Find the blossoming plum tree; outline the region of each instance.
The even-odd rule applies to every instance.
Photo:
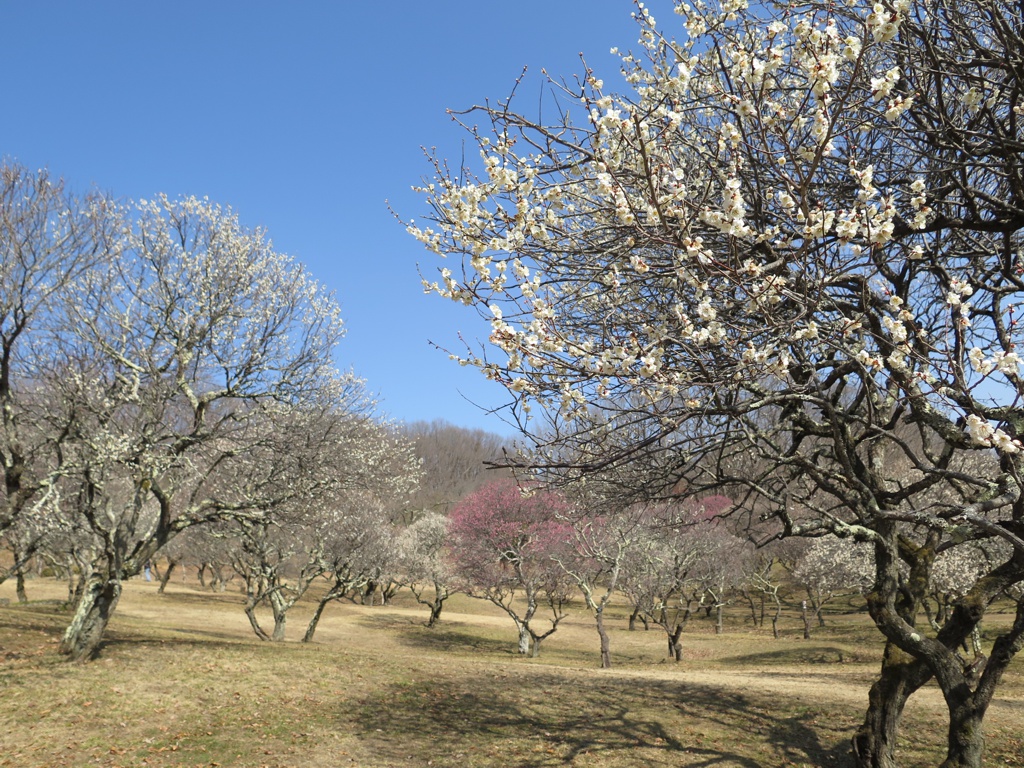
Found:
[[[53,532],[55,511],[59,505],[61,476],[66,455],[60,447],[71,438],[71,413],[52,398],[44,383],[54,374],[48,349],[60,336],[59,319],[65,306],[74,301],[74,284],[81,275],[116,252],[114,203],[99,195],[80,197],[71,194],[60,180],[51,178],[46,171],[33,172],[14,163],[0,164],[0,466],[4,481],[0,489],[0,537],[13,556],[9,567],[0,565],[0,582],[12,574],[20,575],[22,566],[37,551],[45,535]]]
[[[261,466],[248,460],[255,450],[275,437],[270,424],[329,401],[344,409],[347,380],[333,369],[330,354],[344,331],[336,302],[301,266],[274,250],[264,233],[244,230],[232,212],[195,198],[174,201],[161,197],[121,212],[117,221],[119,258],[102,260],[75,281],[76,302],[63,306],[58,341],[47,350],[60,374],[47,382],[72,416],[66,475],[75,483],[74,510],[95,541],[96,556],[61,648],[72,660],[93,657],[120,595],[122,578],[138,572],[167,541],[192,524],[233,515],[259,516],[272,507],[297,500],[333,482],[332,477],[302,470],[299,459]]]
[[[871,588],[874,576],[872,559],[868,544],[854,544],[832,537],[825,537],[814,540],[798,559],[792,573],[796,582],[805,588],[814,614],[820,627],[826,625],[822,613],[824,606],[840,595],[863,594]]]
[[[523,491],[513,479],[491,481],[467,496],[452,509],[449,522],[450,550],[461,591],[489,601],[506,612],[515,624],[519,638],[518,653],[538,656],[542,642],[556,631],[574,582],[560,563],[566,563],[572,555],[572,529],[565,519],[568,508],[564,500],[553,492],[541,490]],[[546,606],[549,611],[545,628],[538,627],[538,613]]]
[[[429,223],[409,222],[409,231],[435,253],[462,256],[461,267],[444,267],[425,289],[477,309],[491,326],[488,347],[454,355],[509,388],[525,430],[552,437],[532,464],[563,481],[632,464],[645,468],[633,490],[643,497],[705,491],[725,483],[746,491],[743,507],[778,521],[780,535],[833,535],[870,544],[875,556],[869,611],[889,646],[854,748],[861,765],[893,766],[899,715],[908,696],[933,676],[945,695],[950,720],[945,767],[981,764],[983,716],[1007,664],[1024,644],[1024,602],[981,665],[962,661],[956,648],[974,632],[991,603],[1024,579],[1023,411],[1019,343],[1024,241],[1024,96],[1018,84],[1024,53],[1022,10],[1009,0],[888,0],[747,7],[745,0],[677,1],[681,29],[672,37],[638,2],[639,49],[619,55],[626,86],[620,94],[589,68],[575,84],[562,84],[557,123],[547,125],[516,112],[512,100],[473,108],[461,118],[479,146],[480,165],[455,169],[434,158],[435,175],[421,188],[432,210]],[[917,625],[935,556],[965,540],[1003,539],[1007,552],[964,592],[936,632]],[[964,454],[996,454],[995,472],[964,472]],[[617,430],[633,436],[612,452],[587,451]]]
[[[278,418],[267,423],[272,433],[261,445],[251,446],[244,463],[252,468],[243,478],[226,477],[226,484],[269,470],[275,473],[278,484],[303,491],[266,508],[262,514],[239,516],[225,532],[235,546],[231,548],[232,567],[245,581],[247,598],[245,611],[256,636],[264,640],[283,640],[288,612],[316,580],[325,575],[331,584],[321,596],[304,638],[311,641],[326,604],[337,597],[339,581],[348,588],[365,583],[387,567],[393,534],[386,512],[404,503],[419,478],[419,466],[410,443],[391,426],[374,418],[372,402],[366,395],[361,381],[353,381],[343,409],[331,402],[322,409],[307,408],[285,420]],[[260,626],[255,608],[269,605],[275,627],[270,635]]]

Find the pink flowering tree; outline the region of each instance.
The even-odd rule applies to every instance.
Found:
[[[458,503],[451,512],[449,528],[451,557],[462,589],[472,596],[487,600],[504,611],[514,622],[519,638],[519,653],[537,656],[543,641],[555,632],[565,615],[564,610],[574,583],[560,564],[572,556],[572,527],[563,519],[569,508],[561,496],[544,490],[523,490],[514,480],[498,480],[484,485]]]

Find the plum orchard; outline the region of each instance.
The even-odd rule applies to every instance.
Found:
[[[716,4],[676,2],[677,26],[670,34],[638,3],[639,48],[619,55],[626,87],[619,93],[588,67],[576,84],[555,84],[557,123],[542,123],[516,112],[511,101],[473,108],[461,118],[480,148],[477,168],[453,168],[434,157],[435,176],[421,188],[433,213],[408,229],[434,253],[462,258],[425,283],[426,290],[475,308],[491,325],[489,345],[455,355],[508,388],[523,429],[541,438],[541,451],[528,462],[562,481],[598,474],[628,473],[638,497],[730,486],[747,510],[778,522],[780,535],[831,535],[872,545],[875,565],[868,606],[889,647],[854,748],[861,765],[893,766],[900,712],[911,693],[934,677],[950,709],[947,766],[978,766],[983,748],[981,722],[1004,669],[1024,642],[1024,603],[984,657],[964,661],[957,650],[996,600],[1024,578],[1024,500],[1021,483],[1024,384],[1018,353],[1024,214],[1024,19],[1020,5],[1002,0],[909,0],[749,7],[741,0]],[[937,555],[978,540],[1000,540],[1002,553],[955,602],[937,632],[917,623]]]

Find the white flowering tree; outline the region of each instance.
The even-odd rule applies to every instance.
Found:
[[[322,557],[322,572],[326,583],[302,641],[311,642],[327,605],[342,600],[372,602],[379,585],[392,583],[400,567],[397,543],[398,530],[392,519],[392,510],[373,495],[357,493],[344,494],[331,512],[334,517],[334,523],[325,529]]]
[[[419,470],[410,445],[391,426],[373,419],[372,402],[363,393],[361,381],[353,380],[343,411],[331,403],[322,409],[306,408],[286,419],[272,418],[267,423],[268,439],[248,450],[243,471],[223,480],[225,486],[253,487],[251,478],[258,477],[257,485],[269,485],[263,474],[273,473],[273,485],[290,489],[291,495],[261,509],[262,514],[241,516],[222,532],[232,542],[231,559],[233,570],[245,580],[246,614],[256,635],[263,640],[284,640],[288,612],[321,576],[337,572],[338,541],[352,528],[382,528],[377,538],[387,540],[388,526],[366,518],[364,508],[384,509],[386,504],[401,505],[415,486]],[[270,607],[275,627],[269,634],[261,626],[255,611],[260,605]],[[322,610],[322,603],[310,632],[311,637]]]
[[[426,627],[434,627],[439,620],[446,600],[456,591],[455,586],[457,579],[447,553],[448,533],[448,518],[439,512],[427,511],[402,530],[397,541],[397,567],[402,581],[410,590],[418,603],[427,607],[430,612]]]
[[[659,504],[644,507],[636,537],[625,552],[621,563],[620,588],[628,597],[636,613],[665,631],[669,656],[678,662],[683,658],[682,634],[694,614],[701,609],[709,616],[716,612],[716,630],[721,632],[723,611],[727,600],[726,592],[746,579],[749,570],[746,563],[752,546],[732,535],[716,520],[706,516],[699,505]]]
[[[274,250],[263,232],[244,230],[234,214],[200,199],[160,199],[138,205],[120,219],[119,258],[105,261],[76,280],[77,302],[65,310],[60,344],[51,351],[62,374],[49,383],[74,415],[73,444],[69,452],[77,485],[75,508],[97,542],[97,557],[61,649],[73,659],[93,657],[119,598],[122,578],[138,572],[170,538],[194,523],[235,515],[258,516],[271,507],[301,498],[330,479],[293,469],[291,461],[259,466],[248,459],[275,437],[271,424],[305,407],[344,406],[348,383],[332,369],[331,355],[343,329],[335,300],[300,266]]]
[[[619,55],[626,84],[620,92],[589,69],[575,85],[565,84],[554,125],[519,114],[510,101],[474,108],[462,119],[480,147],[479,166],[453,169],[437,158],[434,177],[421,187],[431,208],[430,222],[410,222],[409,231],[435,253],[463,258],[424,283],[427,290],[477,309],[491,326],[488,346],[454,353],[509,389],[526,430],[532,416],[555,422],[546,467],[564,480],[629,464],[645,466],[641,494],[693,492],[725,482],[747,490],[745,506],[778,521],[781,535],[831,534],[872,545],[875,567],[869,609],[889,648],[854,747],[860,765],[893,766],[899,715],[908,696],[933,676],[945,695],[950,715],[946,767],[980,765],[984,714],[1008,662],[1024,643],[1024,603],[981,665],[966,664],[956,652],[997,597],[1024,578],[1024,500],[1020,483],[1023,419],[1018,354],[1024,215],[1024,100],[1018,78],[1024,51],[1021,8],[1006,0],[906,0],[747,8],[745,0],[706,3],[675,2],[680,25],[668,32],[638,3],[639,48]],[[935,554],[952,541],[993,537],[1007,541],[1009,553],[959,598],[937,633],[917,624]],[[960,454],[996,452],[999,471],[983,476],[960,470]],[[638,436],[614,452],[570,462],[620,428]]]
[[[59,317],[74,298],[74,283],[85,272],[116,253],[112,203],[97,194],[80,198],[68,192],[61,180],[51,178],[46,171],[35,172],[6,161],[0,165],[0,469],[4,475],[0,493],[0,538],[12,554],[11,568],[0,566],[0,583],[12,573],[18,574],[54,526],[52,518],[60,502],[60,483],[66,454],[60,448],[71,438],[73,422],[71,413],[52,397],[45,384],[54,373],[49,349],[60,337]]]
[[[865,593],[871,588],[874,578],[874,567],[871,549],[867,543],[850,543],[830,536],[814,540],[800,556],[792,570],[793,577],[806,591],[812,610],[820,626],[826,625],[822,613],[824,606],[839,596]]]
[[[633,550],[643,548],[650,543],[649,530],[643,525],[648,516],[643,506],[635,506],[624,510],[618,509],[614,500],[598,489],[589,484],[584,492],[573,498],[573,511],[568,518],[571,529],[572,551],[556,560],[574,581],[582,594],[586,605],[594,617],[599,640],[601,667],[605,669],[612,667],[610,640],[605,621],[607,605],[620,586],[620,578],[628,567]]]

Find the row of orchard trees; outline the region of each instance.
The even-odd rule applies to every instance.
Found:
[[[122,205],[100,194],[76,196],[49,175],[8,163],[0,167],[0,456],[4,482],[0,494],[0,534],[14,561],[0,578],[22,570],[27,559],[43,547],[73,558],[77,581],[74,612],[60,649],[74,660],[95,655],[126,578],[137,573],[179,534],[199,524],[284,520],[306,508],[334,509],[353,493],[367,494],[378,504],[408,492],[417,474],[412,451],[376,420],[361,381],[333,368],[333,351],[344,331],[336,302],[298,263],[274,250],[264,232],[244,230],[233,213],[204,200],[164,198]]]
[[[393,473],[404,442],[395,435],[377,445],[391,457],[374,463],[387,471],[374,481],[376,494],[353,490],[333,497],[331,505],[276,508],[260,516],[231,517],[187,528],[162,548],[152,566],[163,590],[177,569],[192,568],[209,573],[209,587],[222,590],[237,578],[245,595],[244,610],[256,635],[263,640],[283,641],[289,609],[310,592],[317,603],[302,640],[311,642],[325,608],[331,601],[387,602],[403,587],[430,611],[427,627],[436,625],[448,596],[458,591],[493,603],[511,618],[518,632],[520,653],[538,655],[543,640],[556,632],[570,602],[583,603],[596,619],[602,667],[611,667],[611,650],[604,612],[613,596],[630,606],[629,629],[638,622],[664,630],[669,656],[682,660],[682,632],[695,613],[714,618],[717,633],[722,631],[723,608],[734,603],[746,606],[753,626],[763,628],[767,615],[777,638],[783,603],[804,600],[804,634],[809,637],[813,615],[824,626],[823,607],[840,596],[862,595],[870,587],[871,553],[868,547],[848,548],[829,538],[800,547],[785,541],[759,548],[727,517],[732,503],[720,495],[685,504],[640,505],[611,514],[594,514],[582,501],[535,488],[526,492],[510,478],[484,484],[479,459],[488,442],[493,456],[500,440],[445,425],[418,425],[404,433],[417,454],[431,454],[442,444],[467,448],[463,456],[451,452],[439,468],[455,493],[480,485],[456,502],[438,500],[451,514],[424,509],[412,515],[401,506],[386,504],[388,487],[404,499],[411,476]],[[34,556],[67,576],[72,601],[89,573],[90,538],[79,530],[77,543],[68,532],[39,539]],[[952,603],[978,576],[977,562],[941,555],[928,592],[931,620],[940,622]],[[256,615],[260,607],[270,610],[274,628],[267,632]],[[991,554],[983,550],[972,553],[984,562]]]
[[[859,766],[895,766],[900,717],[907,700],[931,679],[939,685],[948,709],[947,767],[981,765],[984,717],[1007,666],[1024,645],[1024,380],[1019,352],[1024,276],[1024,10],[1014,0],[860,0],[748,5],[747,0],[673,0],[678,21],[658,24],[649,8],[637,2],[638,45],[620,55],[621,88],[588,67],[577,81],[553,81],[553,123],[519,113],[510,99],[474,108],[464,122],[479,148],[480,163],[456,168],[437,158],[434,177],[424,187],[430,221],[409,225],[410,232],[437,254],[461,257],[461,266],[443,268],[427,289],[478,310],[491,327],[486,355],[470,348],[463,360],[507,386],[524,427],[546,446],[523,462],[538,476],[561,482],[600,477],[639,498],[725,491],[757,519],[774,522],[777,536],[832,536],[871,547],[874,564],[867,605],[888,649],[853,747]],[[943,553],[993,545],[994,558],[978,561],[980,575],[933,630],[924,619],[924,597]],[[959,652],[1004,595],[1017,602],[1016,617],[976,659]]]
[[[850,547],[831,537],[808,542],[774,541],[760,547],[730,514],[734,504],[722,495],[682,502],[635,504],[626,508],[598,506],[593,493],[568,495],[536,487],[522,488],[512,479],[490,482],[457,503],[447,521],[447,545],[433,550],[434,573],[445,572],[445,586],[491,602],[510,617],[518,633],[520,653],[538,655],[542,642],[556,631],[570,601],[582,602],[595,618],[603,667],[611,667],[611,650],[604,612],[613,596],[631,607],[630,630],[640,621],[664,630],[669,655],[679,662],[683,654],[681,636],[691,617],[699,613],[715,619],[716,632],[722,632],[724,607],[741,604],[755,627],[763,627],[767,617],[777,638],[784,601],[803,603],[803,635],[809,638],[813,621],[824,626],[823,608],[835,598],[866,594],[872,586],[873,553],[865,544]],[[954,601],[968,591],[987,565],[1005,554],[999,547],[974,546],[940,555],[928,584],[923,587],[923,599],[934,626],[946,619]]]

